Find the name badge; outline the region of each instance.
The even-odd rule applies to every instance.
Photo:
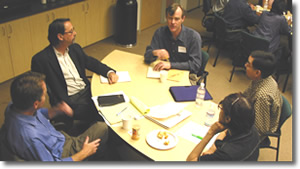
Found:
[[[178,52],[181,53],[186,53],[186,47],[182,46],[178,46]]]

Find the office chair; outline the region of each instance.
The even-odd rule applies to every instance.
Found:
[[[215,60],[213,64],[213,67],[215,67],[220,53],[222,49],[228,49],[232,51],[232,52],[236,49],[237,49],[240,43],[239,40],[232,39],[230,35],[236,34],[236,35],[240,34],[241,31],[242,33],[242,29],[232,30],[227,29],[227,24],[224,18],[219,15],[216,13],[214,13],[215,17],[214,28],[214,34],[217,50],[218,48],[217,54],[215,58]]]
[[[197,85],[200,85],[201,82],[204,81],[206,87],[207,77],[209,73],[205,70],[205,68],[209,59],[209,54],[206,52],[202,50],[201,49],[202,53],[202,64],[200,70],[199,74],[198,72],[198,77],[201,76],[199,80],[197,81]]]
[[[202,54],[202,63],[200,69],[200,70],[197,75],[197,78],[195,74],[190,74],[189,77],[191,85],[200,85],[200,84],[202,81],[206,84],[208,74],[209,74],[205,69],[206,66],[209,59],[209,54],[203,50],[201,50]]]
[[[0,161],[26,161],[20,157],[12,152],[7,143],[7,139],[6,141],[7,136],[6,131],[4,125],[3,125],[1,129],[0,127]]]
[[[292,110],[290,104],[286,98],[282,95],[282,98],[283,102],[280,116],[278,128],[276,132],[274,133],[269,132],[264,135],[268,138],[265,139],[270,139],[267,137],[273,137],[277,138],[277,146],[265,145],[261,145],[260,148],[270,148],[276,150],[276,161],[278,161],[279,151],[280,142],[281,132],[281,128],[284,123],[292,114]]]
[[[234,56],[232,63],[233,67],[230,77],[229,82],[231,82],[233,77],[234,72],[236,67],[240,67],[244,68],[244,64],[246,63],[249,56],[252,51],[258,50],[267,51],[269,47],[269,41],[263,38],[256,36],[244,31],[241,31],[241,37],[240,46],[238,54]]]
[[[287,84],[289,77],[289,76],[292,72],[292,58],[293,60],[292,53],[292,35],[289,35],[288,38],[289,51],[287,55],[285,56],[284,57],[280,51],[281,56],[276,67],[275,74],[275,79],[279,86],[279,79],[280,75],[286,75],[286,78],[285,78],[282,90],[283,94],[285,92]],[[279,50],[281,50],[281,46],[277,51],[274,52],[277,52]]]

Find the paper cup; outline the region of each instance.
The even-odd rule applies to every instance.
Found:
[[[130,115],[126,115],[122,117],[122,124],[123,122],[122,128],[126,130],[128,130],[132,129],[132,117]]]
[[[164,70],[160,71],[160,79],[161,83],[165,83],[167,79],[168,72]]]

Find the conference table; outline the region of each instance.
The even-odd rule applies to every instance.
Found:
[[[149,107],[166,104],[175,101],[169,91],[169,86],[190,86],[189,77],[189,71],[184,71],[183,77],[179,82],[167,80],[166,82],[162,83],[159,78],[147,78],[148,65],[144,63],[144,57],[141,55],[131,53],[118,50],[114,50],[103,59],[102,62],[113,68],[117,71],[128,71],[131,81],[129,82],[122,82],[114,84],[101,83],[100,79],[100,75],[94,73],[91,80],[91,92],[93,97],[105,94],[113,93],[119,91],[123,91],[128,96],[134,96]],[[147,143],[146,138],[148,134],[155,130],[166,130],[175,135],[182,127],[191,122],[202,125],[204,126],[205,114],[209,107],[214,107],[216,115],[214,116],[214,120],[217,121],[219,112],[216,104],[211,101],[205,101],[203,105],[200,108],[196,107],[194,101],[186,102],[187,106],[184,109],[192,113],[191,115],[173,127],[168,129],[166,129],[146,118],[141,118],[132,122],[135,124],[139,124],[140,128],[140,138],[134,141],[128,131],[122,128],[122,121],[120,124],[110,125],[111,129],[116,133],[135,150],[149,158],[150,160],[157,161],[185,161],[187,157],[197,144],[181,136],[177,136],[178,141],[175,147],[165,150],[154,148]]]

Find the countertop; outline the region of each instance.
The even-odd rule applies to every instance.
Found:
[[[3,23],[17,19],[25,17],[32,15],[50,10],[68,5],[75,3],[85,1],[83,0],[55,0],[55,2],[47,2],[47,4],[41,4],[41,1],[39,0],[30,0],[29,2],[25,4],[21,7],[18,7],[18,9],[9,10],[3,9],[5,8],[0,9],[0,23]]]

